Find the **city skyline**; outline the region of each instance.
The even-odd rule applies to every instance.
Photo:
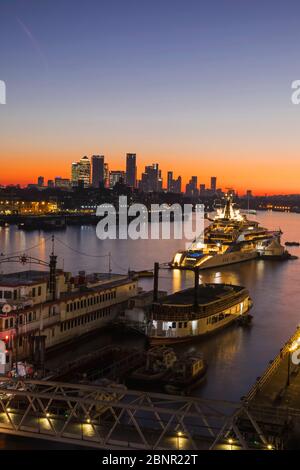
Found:
[[[141,172],[141,177],[137,179],[137,157],[136,153],[126,153],[125,160],[125,170],[121,169],[111,169],[104,155],[83,156],[77,161],[73,161],[70,168],[69,177],[55,176],[52,180],[43,175],[39,175],[36,182],[31,182],[22,187],[30,189],[36,188],[41,189],[50,188],[69,189],[78,187],[99,189],[100,187],[112,189],[119,182],[123,183],[133,190],[137,190],[141,192],[167,192],[180,194],[185,194],[192,197],[197,197],[202,194],[216,194],[222,192],[222,188],[217,186],[218,177],[214,176],[210,176],[210,185],[200,179],[198,184],[198,176],[191,176],[188,183],[182,186],[182,176],[174,174],[172,170],[167,171],[166,178],[163,177],[162,171],[159,167],[159,163],[148,164]],[[5,187],[14,186],[23,186],[17,182],[15,185],[8,185]],[[252,194],[252,190],[247,189],[246,194]],[[0,188],[6,186],[2,186],[0,181]]]
[[[250,187],[258,194],[299,193],[298,174],[300,170],[298,135],[299,107],[291,103],[291,83],[299,77],[299,56],[296,46],[299,36],[297,16],[300,6],[296,1],[290,1],[291,9],[277,1],[242,5],[235,1],[219,0],[216,16],[215,6],[191,0],[188,6],[178,1],[155,2],[133,1],[126,5],[119,0],[112,5],[90,0],[88,9],[79,1],[62,0],[59,8],[53,8],[53,2],[46,0],[38,7],[36,0],[16,1],[1,5],[0,30],[1,55],[1,80],[5,80],[7,100],[0,108],[1,141],[0,158],[12,162],[1,173],[1,184],[20,183],[24,185],[36,180],[41,173],[53,180],[57,175],[68,175],[70,162],[84,155],[105,154],[115,169],[121,168],[124,152],[133,150],[139,157],[139,179],[142,169],[149,163],[159,161],[164,175],[170,170],[182,177],[184,187],[193,173],[200,175],[202,180],[208,182],[211,174],[217,174],[223,187],[234,186],[241,192]]]
[[[105,155],[101,154],[84,155],[77,160],[71,162],[67,175],[56,175],[51,178],[45,175],[38,174],[35,181],[31,180],[23,184],[19,180],[12,183],[3,184],[0,179],[0,187],[19,186],[25,188],[42,187],[67,189],[78,186],[79,180],[83,183],[84,187],[91,187],[98,188],[102,186],[112,189],[116,182],[121,181],[133,189],[137,189],[142,192],[163,191],[186,194],[195,197],[206,191],[210,191],[213,193],[219,193],[225,190],[234,189],[237,194],[251,195],[262,196],[267,194],[267,192],[257,192],[251,187],[240,188],[235,184],[230,185],[222,184],[222,176],[208,176],[205,179],[194,170],[194,175],[189,175],[186,180],[182,178],[182,175],[169,168],[163,173],[159,162],[151,163],[147,162],[143,169],[138,164],[139,159],[137,153],[126,153],[123,157],[123,161],[118,168],[111,168],[110,162],[107,162]],[[151,189],[147,188],[148,182],[143,179],[149,172],[153,172],[157,181],[154,185]],[[293,193],[272,192],[267,195],[293,194],[300,194],[300,191]],[[135,183],[136,184],[132,184],[132,176]]]

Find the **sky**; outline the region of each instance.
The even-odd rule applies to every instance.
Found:
[[[0,106],[0,184],[35,182],[39,174],[48,179],[58,176],[70,177],[71,163],[84,155],[103,154],[112,170],[125,169],[125,153],[137,153],[139,175],[147,163],[159,162],[166,182],[166,171],[172,170],[187,182],[191,175],[197,175],[199,182],[208,184],[211,175],[218,175],[218,187],[234,187],[240,191],[252,189],[255,194],[300,193],[300,145],[299,141],[300,119],[300,105],[293,105],[291,99],[291,82],[300,78],[300,2],[296,0],[146,0],[0,0],[0,79],[6,82],[7,103]]]

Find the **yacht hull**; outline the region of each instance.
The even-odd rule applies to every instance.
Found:
[[[211,257],[204,261],[201,259],[195,262],[191,262],[185,259],[185,257],[179,265],[172,263],[171,267],[177,269],[187,269],[197,267],[201,270],[224,266],[251,260],[258,258],[258,253],[255,251],[251,251],[249,252],[235,252],[222,254],[218,254]]]

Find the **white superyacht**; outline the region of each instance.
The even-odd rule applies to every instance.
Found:
[[[210,219],[212,223],[204,230],[204,234],[196,239],[188,250],[177,252],[170,264],[172,268],[193,268],[197,267],[200,269],[213,268],[249,260],[257,258],[262,247],[275,239],[280,241],[281,231],[271,231],[259,225],[258,221],[251,221],[247,219],[246,215],[241,213],[239,209],[234,206],[232,193],[228,193],[225,197],[226,201],[225,206],[218,209],[214,218]]]

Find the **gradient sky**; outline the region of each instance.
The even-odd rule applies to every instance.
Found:
[[[39,174],[51,179],[58,175],[70,177],[70,163],[83,155],[104,154],[112,169],[124,169],[126,152],[137,152],[139,171],[148,163],[159,162],[164,173],[171,168],[186,181],[192,174],[198,175],[200,182],[208,183],[210,175],[218,175],[218,186],[233,186],[240,190],[251,188],[257,193],[300,193],[300,107],[291,103],[291,82],[300,78],[300,1],[268,0],[146,0],[0,0],[0,79],[5,80],[7,88],[7,105],[0,105],[0,184],[34,182]]]

